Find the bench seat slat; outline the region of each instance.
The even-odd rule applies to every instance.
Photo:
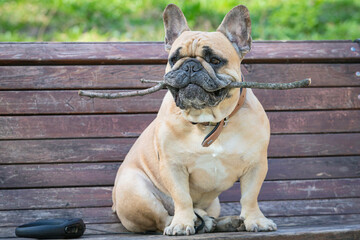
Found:
[[[1,211],[0,214],[1,217],[0,222],[0,230],[12,227],[14,232],[14,227],[40,218],[45,218],[50,216],[59,218],[64,217],[82,217],[87,225],[97,224],[90,228],[100,229],[104,228],[109,229],[116,229],[123,230],[123,228],[118,221],[117,217],[112,213],[110,207],[103,207],[101,208],[84,208],[62,209],[36,210]],[[287,229],[295,228],[299,231],[308,231],[311,227],[334,228],[336,226],[346,229],[345,225],[349,225],[351,227],[359,229],[358,223],[360,219],[360,214],[341,214],[337,215],[302,216],[284,217],[271,217],[278,224],[279,228],[278,232],[274,232],[273,234],[279,234]],[[7,231],[0,231],[0,237],[7,237],[9,230]],[[239,233],[233,233],[229,235],[239,235]],[[100,228],[94,227],[96,226],[100,226]],[[212,235],[205,235],[208,237]],[[92,231],[88,231],[90,232],[95,233]],[[105,224],[109,226],[104,226]]]
[[[330,222],[321,226],[315,225],[317,219],[306,226],[284,227],[280,225],[282,228],[275,232],[268,233],[264,232],[260,232],[255,234],[246,232],[230,233],[212,233],[212,234],[188,236],[186,239],[205,239],[214,240],[223,239],[236,240],[249,239],[256,240],[271,239],[286,240],[291,239],[314,240],[312,239],[321,240],[326,240],[330,239],[335,240],[352,239],[356,239],[360,237],[359,231],[360,227],[354,223],[354,219],[351,219],[353,222],[347,221],[340,225]],[[106,240],[131,239],[162,239],[166,240],[170,237],[159,235],[146,235],[124,234],[113,234],[117,232],[127,232],[122,225],[118,223],[103,223],[101,224],[87,224],[88,228],[82,238],[83,239]],[[0,229],[0,238],[14,238],[14,227],[5,227]],[[285,220],[281,218],[276,220],[279,226],[279,221]],[[322,224],[328,219],[326,218],[321,219]],[[28,240],[24,238],[15,238],[21,240]]]

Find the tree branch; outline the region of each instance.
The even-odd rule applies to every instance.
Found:
[[[109,93],[103,93],[88,91],[83,90],[79,90],[78,94],[81,96],[86,96],[92,98],[100,98],[111,99],[127,97],[140,96],[141,96],[153,93],[162,89],[165,85],[164,81],[160,82],[156,85],[150,88],[142,90],[131,91],[127,92]]]
[[[157,83],[157,85],[147,89],[132,91],[127,92],[109,93],[103,93],[81,90],[77,93],[81,96],[86,96],[92,98],[100,98],[111,99],[136,96],[141,96],[153,93],[165,87],[166,83],[163,81],[151,80],[141,79],[140,81],[144,83]],[[311,83],[311,79],[307,78],[302,80],[289,83],[267,83],[245,82],[233,82],[228,85],[227,88],[247,88],[266,89],[285,90],[289,89],[298,88],[308,87]]]
[[[242,88],[240,87],[246,88],[265,89],[281,90],[285,90],[290,89],[308,87],[311,83],[311,78],[307,78],[302,80],[289,83],[267,83],[247,82],[234,82],[230,83],[228,87],[231,88]]]

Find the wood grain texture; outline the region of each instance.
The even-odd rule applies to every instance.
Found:
[[[267,201],[260,201],[259,206],[264,215],[268,217],[282,217],[301,216],[322,215],[355,214],[360,214],[360,198],[346,198],[344,199],[324,199],[302,200],[289,200]],[[241,206],[239,202],[232,202],[228,203],[221,203],[221,216],[225,216],[240,215],[241,211]]]
[[[1,64],[113,64],[136,63],[149,63],[147,62],[165,63],[167,59],[167,53],[165,52],[163,43],[158,42],[154,43],[148,42],[144,43],[73,43],[69,44],[65,43],[2,43],[0,46],[0,60]],[[360,58],[360,52],[358,44],[350,41],[315,41],[309,42],[295,41],[283,42],[285,41],[271,42],[258,42],[254,41],[251,51],[244,60],[245,63],[252,62],[264,62],[268,61],[277,62],[325,62],[358,61]],[[352,47],[356,51],[351,51]]]
[[[120,89],[143,88],[151,86],[153,84],[144,84],[139,81],[142,78],[162,80],[165,72],[165,65],[152,65],[109,65],[91,66],[77,65],[55,66],[0,66],[0,90],[24,89],[28,90],[51,89],[71,89],[75,90],[84,89]],[[311,64],[242,64],[242,72],[245,77],[245,81],[274,83],[275,82],[290,82],[310,77],[312,80],[311,87],[343,87],[360,86],[359,79],[355,74],[359,69],[359,63],[337,64]]]
[[[355,178],[353,179],[340,179],[306,180],[295,180],[273,181],[265,181],[262,186],[258,199],[261,200],[290,200],[313,199],[340,198],[360,197],[360,178]],[[239,201],[241,196],[239,183],[235,183],[231,188],[220,195],[220,201],[225,202],[232,202]]]
[[[123,160],[136,139],[134,138],[109,138],[107,139],[76,139],[38,140],[2,141],[0,145],[0,163],[5,164],[32,163],[48,163],[71,162],[92,162],[115,161]]]
[[[59,138],[110,137],[137,137],[151,122],[155,118],[155,114],[139,114],[137,115],[96,115],[56,116],[30,116],[8,117],[0,117],[0,139],[19,139],[34,138],[38,139],[45,138]]]
[[[94,139],[65,139],[43,140],[27,140],[1,141],[0,148],[0,164],[40,163],[87,162],[100,162],[119,161],[124,159],[127,153],[136,139],[134,138],[110,138],[106,139],[100,138]],[[356,156],[360,155],[360,134],[356,133],[350,134],[325,134],[277,135],[272,135],[271,138],[268,153],[269,157],[306,157],[337,156],[341,158],[344,156]]]
[[[117,170],[120,165],[120,161],[112,163],[85,163],[51,164],[0,165],[0,188],[10,189],[9,188],[69,186],[104,186],[113,185]],[[360,165],[359,167],[360,156],[352,157],[306,158],[293,158],[269,159],[269,169],[266,180],[296,180],[319,179],[348,178],[360,178]],[[65,179],[63,176],[67,176]]]
[[[96,208],[83,208],[61,209],[24,210],[10,211],[0,211],[0,227],[13,227],[42,218],[71,218],[75,216],[78,217],[83,218],[86,224],[109,224],[111,223],[120,224],[115,214],[113,214],[110,207],[100,207]],[[309,227],[317,226],[342,225],[358,224],[360,218],[360,214],[341,214],[337,215],[304,216],[282,217],[271,217],[281,228],[292,227],[300,227],[306,230]],[[121,229],[120,225],[118,229]]]
[[[0,197],[3,201],[0,201],[0,210],[41,209],[69,208],[86,207],[111,207],[112,203],[112,186],[110,187],[82,187],[52,188],[16,189],[0,190]]]
[[[129,98],[112,99],[112,100],[93,98],[79,97],[76,91],[46,91],[0,91],[0,114],[12,115],[19,114],[90,114],[105,113],[109,114],[120,113],[155,113],[158,111],[166,90],[159,91],[154,94]],[[268,90],[253,90],[266,111],[311,110],[337,110],[341,109],[345,110],[350,109],[355,110],[360,110],[360,100],[357,98],[360,93],[360,88],[318,88],[296,89],[290,91]],[[99,92],[116,92],[114,91],[96,91]]]
[[[270,158],[268,161],[269,169],[266,178],[268,180],[276,180],[299,179],[316,179],[339,178],[356,178],[360,177],[360,156],[341,156],[339,157],[329,157],[295,158]]]
[[[151,122],[156,116],[153,114],[136,114],[132,115],[58,115],[52,116],[48,115],[44,116],[12,116],[0,117],[0,139],[31,139],[54,138],[77,138],[100,137],[137,137]],[[318,112],[312,111],[280,112],[268,112],[267,114],[270,120],[271,130],[272,134],[295,133],[319,133],[356,132],[360,132],[360,110],[354,111],[322,111]]]
[[[245,77],[245,81],[266,82],[272,83],[279,82],[290,82],[311,77],[311,87],[336,87],[359,86],[359,82],[356,73],[359,68],[359,63],[337,64],[314,64],[308,63],[306,64],[245,64],[241,65],[241,70]]]
[[[0,204],[0,210],[14,210],[37,209],[79,208],[88,207],[112,207],[112,202],[111,197],[112,187],[70,187],[66,188],[17,189],[7,190],[0,190],[0,194],[2,201]],[[266,201],[260,201],[260,207],[264,214],[268,216],[284,216],[315,215],[360,213],[360,198],[345,198],[343,199],[288,200]],[[221,213],[222,216],[233,215],[239,215],[241,210],[241,206],[238,200],[237,202],[225,202],[221,203],[222,208]]]
[[[270,121],[271,131],[272,134],[292,133],[326,133],[349,132],[360,132],[360,111],[298,111],[294,112],[267,112]]]
[[[116,173],[120,165],[120,161],[119,163],[112,163],[90,164],[85,163],[69,164],[60,164],[22,165],[6,165],[0,166],[0,188],[43,187],[47,187],[94,186],[109,186],[114,184]]]
[[[96,224],[107,223],[120,223],[116,215],[112,213],[111,207],[94,207],[92,208],[75,208],[43,209],[30,210],[0,211],[0,227],[5,227],[16,226],[42,218],[71,218],[75,217],[83,218],[85,223],[89,224],[98,223]],[[332,214],[330,215],[308,216],[302,216],[272,217],[278,225],[286,227],[320,225],[325,226],[331,224],[359,224],[355,221],[360,219],[360,214]],[[334,220],[330,220],[332,216]]]
[[[0,189],[39,187],[66,187],[89,186],[112,186],[120,163],[82,164],[65,164],[17,165],[6,165],[0,166]],[[264,183],[259,199],[263,200],[286,199],[332,198],[339,197],[360,197],[360,181],[359,178],[335,179],[297,180],[291,180],[290,171],[287,180],[275,181],[274,174],[270,174],[268,180],[273,180]],[[220,199],[223,201],[239,201],[240,193],[239,183],[236,183],[231,189],[223,193]],[[308,179],[308,176],[303,176],[299,179]],[[278,171],[270,169],[270,171]]]
[[[176,239],[201,239],[218,240],[223,239],[238,240],[245,239],[260,240],[267,239],[286,240],[290,239],[299,240],[330,240],[358,239],[360,226],[354,223],[354,219],[353,222],[347,221],[350,224],[340,224],[332,223],[332,221],[325,225],[313,224],[317,222],[311,222],[306,226],[282,227],[275,232],[265,232],[251,233],[247,232],[225,233],[198,234],[191,236],[177,236]],[[169,236],[163,236],[160,234],[149,234],[145,235],[137,234],[127,234],[127,230],[119,223],[106,223],[102,224],[87,224],[88,227],[81,239],[111,240],[124,239],[169,239]],[[0,238],[15,238],[14,231],[14,227],[2,227],[0,233]],[[328,218],[324,217],[319,219],[323,222]],[[285,220],[282,218],[278,218],[277,222]],[[22,240],[27,240],[24,238],[16,238]]]
[[[142,88],[151,86],[152,84],[141,83],[140,78],[147,78],[162,79],[165,71],[165,64],[161,65],[115,65],[93,66],[38,66],[0,66],[0,89],[97,89]]]
[[[355,133],[347,134],[318,134],[310,135],[312,134],[300,135],[271,135],[268,151],[268,156],[279,157],[296,157],[303,156],[301,157],[312,156],[337,156],[360,155],[360,134]]]

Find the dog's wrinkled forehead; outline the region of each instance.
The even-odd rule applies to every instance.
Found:
[[[225,59],[229,62],[236,64],[240,64],[240,59],[236,51],[230,42],[222,33],[216,32],[207,32],[189,31],[185,31],[177,38],[171,48],[169,55],[170,58],[175,55],[179,55],[176,57],[190,57],[194,58],[199,57],[205,58],[206,56],[213,55],[223,59]]]

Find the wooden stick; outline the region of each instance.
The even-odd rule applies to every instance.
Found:
[[[307,78],[302,80],[289,83],[267,83],[247,82],[234,82],[230,83],[228,87],[231,88],[242,88],[240,87],[247,88],[265,89],[284,90],[298,88],[308,87],[311,83],[311,78]]]
[[[157,83],[157,85],[147,89],[132,91],[127,92],[109,93],[103,93],[81,90],[77,93],[81,96],[86,96],[92,98],[100,98],[111,99],[136,96],[141,96],[153,93],[165,87],[166,83],[163,81],[151,80],[141,79],[140,81],[144,83]],[[308,87],[311,83],[311,79],[307,78],[302,80],[289,83],[267,83],[245,82],[233,82],[228,85],[227,88],[246,88],[267,89],[284,90],[296,88]]]
[[[92,98],[100,98],[111,99],[127,97],[140,96],[141,96],[153,93],[160,90],[161,89],[165,86],[165,83],[163,82],[159,82],[158,84],[150,88],[142,90],[131,91],[127,92],[109,93],[102,93],[89,91],[79,90],[78,94],[81,96],[86,96]]]

